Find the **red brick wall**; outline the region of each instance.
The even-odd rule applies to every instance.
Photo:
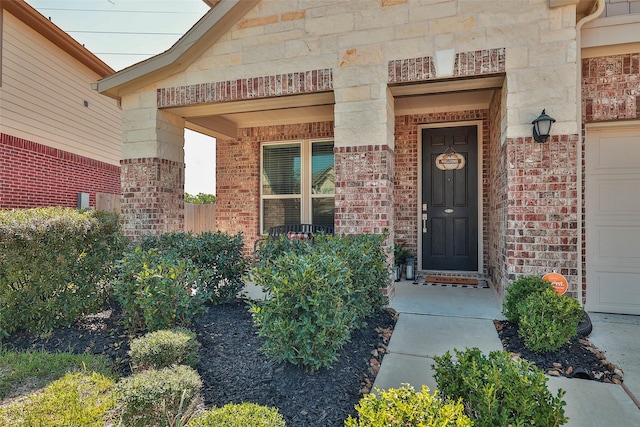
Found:
[[[231,233],[243,232],[244,237],[246,254],[252,254],[254,242],[260,234],[259,226],[260,180],[260,143],[320,138],[333,138],[333,122],[312,123],[244,128],[238,130],[238,138],[234,140],[224,140],[218,139],[216,146],[217,165],[216,172],[216,225],[219,230]]]
[[[500,295],[504,295],[504,291],[508,283],[507,258],[507,225],[508,195],[507,173],[508,169],[507,162],[507,145],[502,143],[502,134],[501,129],[502,119],[501,114],[502,110],[501,105],[502,93],[495,97],[490,109],[490,135],[489,154],[488,195],[489,229],[486,235],[488,250],[488,261],[487,272],[494,286]]]
[[[395,227],[393,195],[394,189],[394,154],[390,147],[377,145],[366,145],[368,146],[335,147],[335,231],[339,234],[354,234],[365,233],[380,234],[389,233],[384,246],[388,253],[392,254]],[[395,296],[395,284],[390,280],[381,291],[391,299]]]
[[[580,262],[577,244],[578,232],[577,214],[578,210],[577,185],[577,145],[579,141],[578,135],[552,135],[545,144],[535,143],[532,138],[507,138],[508,186],[507,232],[506,242],[507,279],[511,281],[522,275],[539,275],[554,270],[566,276],[569,282],[568,296],[577,297],[577,276]]]
[[[169,232],[183,230],[184,226],[184,164],[163,159],[153,158],[140,158],[136,159],[126,159],[121,162],[122,173],[121,177],[122,195],[121,213],[124,221],[123,233],[135,240],[144,235],[157,235]]]
[[[2,133],[0,137],[0,208],[28,208],[52,206],[77,207],[77,194],[81,192],[90,193],[90,205],[95,206],[95,192],[120,194],[120,167]]]
[[[482,225],[483,231],[487,236],[489,204],[487,183],[489,171],[488,163],[490,146],[489,141],[488,110],[471,110],[469,111],[449,112],[400,116],[395,117],[395,176],[394,181],[395,243],[401,243],[417,255],[418,240],[418,202],[420,198],[418,191],[418,186],[420,160],[418,156],[419,133],[418,126],[424,124],[448,122],[455,127],[455,122],[475,120],[482,120],[483,149],[482,156],[483,160],[482,171],[483,188],[482,192],[483,218]],[[488,242],[486,236],[483,243],[484,263],[487,266]]]
[[[333,69],[320,69],[300,71],[289,73],[205,83],[157,89],[157,107],[179,106],[215,102],[223,102],[250,99],[274,97],[278,96],[329,91],[333,89]]]
[[[610,120],[635,119],[640,118],[640,53],[634,53],[582,59],[582,107],[583,117],[586,122],[594,122]]]
[[[336,232],[342,234],[352,234],[365,233],[382,234],[387,230],[394,230],[393,205],[393,193],[394,159],[393,153],[388,146],[368,145],[367,146],[335,147],[335,220]]]

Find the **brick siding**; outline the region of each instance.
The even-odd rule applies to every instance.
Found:
[[[183,230],[184,224],[184,164],[168,160],[156,158],[138,158],[136,159],[126,159],[121,162],[121,175],[122,197],[121,212],[124,222],[124,234],[136,240],[145,235],[158,235],[168,232]]]
[[[395,226],[393,197],[395,172],[394,167],[394,154],[390,147],[378,145],[367,145],[350,147],[335,147],[335,230],[337,234],[356,234],[363,233],[380,234],[389,233],[387,240],[383,245],[388,253],[392,253]],[[380,290],[389,298],[393,299],[395,292],[395,284],[390,280],[387,287]]]
[[[535,143],[531,137],[523,138],[508,138],[506,142],[508,169],[508,197],[506,241],[507,279],[511,281],[522,275],[537,275],[554,270],[566,276],[569,283],[568,295],[577,298],[577,278],[580,265],[580,253],[577,244],[579,230],[577,220],[578,207],[577,182],[577,145],[579,141],[578,135],[552,135],[545,144]]]
[[[634,119],[640,118],[640,53],[617,55],[582,59],[582,95],[583,101],[582,110],[583,118],[587,123],[611,120]]]
[[[95,196],[96,192],[120,194],[120,167],[27,140],[2,133],[0,137],[0,208],[30,208],[52,206],[77,207],[77,194],[81,192],[90,193],[90,206],[95,206],[96,201]]]
[[[182,86],[157,89],[157,106],[161,108],[206,103],[244,100],[329,91],[333,90],[333,72],[330,68],[256,77],[204,83]]]
[[[504,48],[494,48],[468,52],[461,52],[456,54],[454,63],[453,76],[457,77],[501,73],[505,73],[505,64],[506,56]],[[388,83],[403,83],[417,81],[428,80],[436,78],[434,60],[431,56],[423,57],[393,60],[388,62]]]
[[[505,290],[509,283],[507,267],[507,214],[509,198],[507,179],[507,145],[502,143],[501,134],[502,112],[501,103],[504,95],[500,92],[491,104],[489,113],[490,129],[489,164],[487,192],[489,218],[488,231],[485,235],[487,240],[488,254],[487,273],[499,295],[504,295]]]

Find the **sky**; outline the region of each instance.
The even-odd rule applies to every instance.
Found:
[[[117,71],[149,58],[168,49],[210,9],[202,0],[26,0],[26,2],[88,49],[103,61]],[[204,193],[215,194],[215,139],[185,129],[185,191],[192,194]]]

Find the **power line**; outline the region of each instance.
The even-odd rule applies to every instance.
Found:
[[[158,54],[156,53],[128,53],[108,52],[91,52],[95,55],[109,55],[130,56],[153,56]]]
[[[135,35],[157,35],[176,36],[180,36],[185,33],[171,33],[149,32],[136,32],[114,31],[101,31],[79,30],[64,30],[68,33],[77,33],[100,34],[112,34]]]
[[[168,11],[157,11],[135,10],[109,10],[87,9],[59,8],[52,8],[42,7],[37,10],[60,11],[83,12],[94,12],[117,13],[132,13],[155,14],[172,14],[195,15],[200,16],[199,13],[190,12]]]

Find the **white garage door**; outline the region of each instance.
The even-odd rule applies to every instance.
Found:
[[[590,311],[629,314],[640,314],[640,126],[632,129],[608,129],[588,130],[586,148],[586,224],[587,280],[586,308]]]

